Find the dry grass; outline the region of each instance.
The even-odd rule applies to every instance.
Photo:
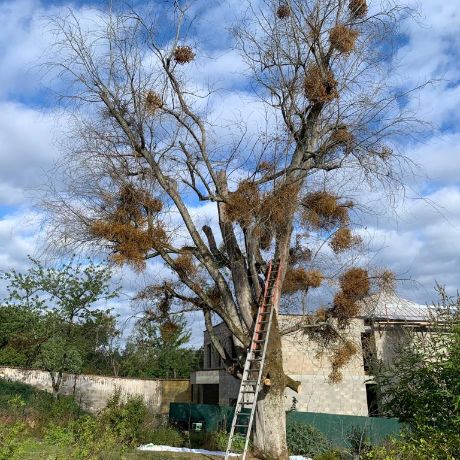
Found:
[[[322,70],[318,65],[310,65],[305,76],[304,84],[305,94],[312,104],[319,104],[331,101],[338,97],[337,82],[332,71],[328,69]]]
[[[366,0],[350,0],[349,5],[349,9],[352,16],[352,17],[357,18],[363,18],[367,15],[368,11],[368,7],[367,2]]]
[[[179,46],[175,48],[174,53],[174,59],[177,63],[182,65],[185,64],[189,63],[193,61],[195,57],[195,54],[190,46],[186,45],[184,46]]]
[[[340,53],[344,54],[348,54],[352,52],[355,48],[357,38],[359,34],[358,31],[355,30],[342,24],[339,24],[331,29],[329,37],[331,45]]]

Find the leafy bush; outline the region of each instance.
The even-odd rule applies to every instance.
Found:
[[[460,458],[460,433],[451,433],[447,435],[438,429],[431,429],[422,434],[419,432],[403,434],[401,438],[397,439],[392,439],[384,445],[375,447],[362,457],[367,460],[455,460]]]
[[[106,407],[103,411],[100,418],[102,423],[107,426],[123,444],[133,445],[137,444],[142,440],[145,433],[145,424],[147,413],[147,408],[141,396],[129,396],[126,400],[122,402],[121,393],[117,390],[110,399]]]
[[[360,455],[370,451],[372,447],[369,436],[368,430],[364,427],[355,427],[357,426],[351,428],[351,429],[347,435],[347,440],[353,454]]]
[[[23,451],[22,440],[22,435],[26,428],[25,424],[18,422],[13,424],[0,424],[0,460],[13,460],[21,458],[21,455]]]
[[[212,450],[226,451],[229,437],[228,433],[224,431],[217,431],[212,433],[206,443],[206,447]],[[245,442],[245,437],[240,434],[235,434],[233,438],[232,450],[238,452],[244,450]]]
[[[173,447],[180,447],[184,446],[184,438],[182,434],[177,430],[172,427],[162,427],[150,433],[149,433],[147,441],[156,445],[165,445]]]
[[[74,433],[71,429],[51,423],[48,427],[45,428],[44,433],[44,440],[48,443],[54,445],[62,445],[64,446],[72,444],[75,440]]]
[[[309,457],[314,457],[331,449],[331,444],[327,437],[316,428],[310,425],[299,422],[292,422],[287,427],[287,441],[289,452],[294,455],[303,455]]]

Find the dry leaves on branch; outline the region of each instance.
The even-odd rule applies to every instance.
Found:
[[[333,354],[331,358],[331,362],[332,368],[329,378],[332,383],[339,383],[342,379],[342,374],[341,369],[349,363],[358,350],[355,344],[349,340],[345,340],[335,349]]]

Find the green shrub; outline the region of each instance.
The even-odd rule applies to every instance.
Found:
[[[366,460],[455,460],[460,458],[460,433],[453,432],[448,434],[436,429],[426,430],[423,435],[419,432],[413,433],[404,433],[401,438],[396,439],[392,439],[382,446],[375,447],[362,457]]]
[[[0,424],[0,460],[13,460],[21,458],[23,451],[22,439],[23,435],[26,430],[25,424],[20,422],[12,424]]]
[[[180,447],[184,446],[185,442],[184,436],[177,430],[172,427],[162,427],[148,434],[147,442],[152,443],[156,445],[165,445],[173,447]]]
[[[105,453],[115,449],[119,452],[125,449],[124,445],[120,445],[117,436],[110,430],[108,426],[104,426],[101,422],[100,418],[93,417],[88,415],[82,417],[72,424],[73,434],[75,440],[72,447],[73,449],[69,458],[79,460],[101,460],[105,458]]]
[[[353,454],[360,455],[370,451],[372,447],[367,427],[361,427],[353,426],[347,435],[347,441]]]
[[[50,444],[55,445],[66,446],[72,444],[75,440],[74,433],[70,426],[62,426],[51,423],[50,425],[45,428],[43,435],[45,441]]]
[[[135,445],[141,442],[145,435],[145,427],[147,412],[147,408],[141,396],[129,396],[126,401],[122,401],[120,391],[114,393],[100,417],[102,424],[106,425],[108,429],[112,431],[122,444]]]
[[[331,444],[327,437],[316,428],[310,425],[299,422],[292,422],[287,427],[286,434],[287,432],[287,441],[289,452],[294,455],[301,455],[309,457],[314,457],[331,449]]]
[[[314,460],[345,460],[351,458],[351,456],[345,452],[340,451],[336,450],[331,450],[324,452],[316,456]]]
[[[211,450],[226,451],[227,446],[229,437],[229,434],[224,431],[220,430],[210,433],[204,433],[202,441],[202,447],[206,449]],[[244,451],[245,439],[246,439],[243,435],[239,434],[235,434],[233,439],[232,450],[238,452]],[[249,447],[252,445],[249,443]]]

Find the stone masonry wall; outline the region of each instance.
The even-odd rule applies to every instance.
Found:
[[[117,389],[125,397],[129,395],[141,395],[148,407],[156,413],[168,413],[170,402],[190,402],[191,397],[189,380],[179,380],[141,379],[121,378],[91,375],[78,375],[66,374],[60,389],[61,394],[68,395],[74,394],[77,401],[84,410],[95,413],[104,408],[109,399]],[[27,384],[39,389],[50,392],[52,391],[50,378],[47,372],[39,370],[29,370],[17,368],[0,367],[0,378]]]

